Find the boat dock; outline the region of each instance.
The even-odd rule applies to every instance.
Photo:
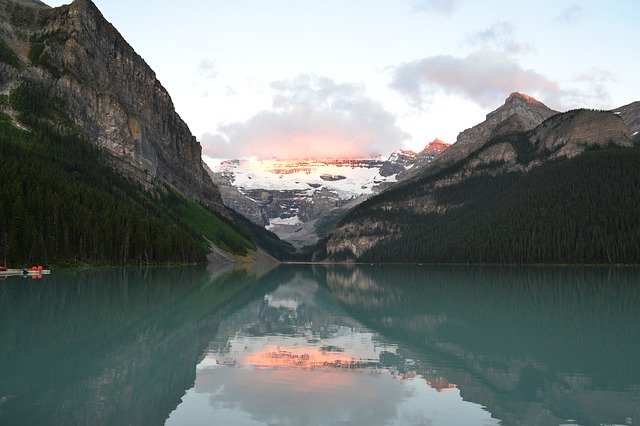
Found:
[[[27,269],[29,270],[17,269],[8,269],[4,271],[0,270],[0,277],[21,276],[34,276],[49,275],[52,271],[43,269],[41,270],[35,270]]]

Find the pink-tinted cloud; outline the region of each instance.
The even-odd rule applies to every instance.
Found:
[[[474,52],[463,59],[449,55],[442,55],[430,57],[403,64],[396,68],[391,86],[402,94],[416,107],[426,107],[435,93],[441,92],[466,98],[484,107],[491,107],[496,105],[512,92],[519,91],[555,101],[560,97],[560,89],[558,84],[534,70],[522,68],[513,58],[505,53],[487,49]]]
[[[206,133],[202,138],[203,154],[213,158],[235,158],[250,157],[283,159],[360,157],[387,153],[401,146],[408,135],[397,126],[394,116],[384,109],[382,105],[367,96],[363,87],[352,84],[339,84],[329,78],[307,75],[302,75],[295,79],[273,83],[273,109],[259,112],[247,121],[228,124],[220,126],[216,135]]]
[[[425,110],[431,103],[435,94],[442,93],[466,98],[484,108],[493,108],[500,104],[510,93],[517,91],[529,94],[556,109],[563,110],[575,108],[611,108],[611,97],[607,88],[607,83],[615,78],[609,71],[593,69],[581,74],[562,84],[534,70],[522,67],[513,56],[503,51],[497,51],[490,49],[482,49],[462,58],[446,55],[434,56],[403,64],[395,68],[391,87],[404,95],[408,102],[415,107]]]

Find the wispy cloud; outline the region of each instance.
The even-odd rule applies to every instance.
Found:
[[[609,109],[615,106],[610,93],[607,88],[607,83],[613,82],[617,81],[617,76],[610,71],[594,67],[587,70],[574,76],[573,80],[584,86],[582,90],[576,90],[566,93],[566,97],[565,102],[574,106],[583,106],[598,108]]]
[[[218,69],[214,60],[204,59],[200,61],[198,66],[198,70],[201,75],[209,79],[215,79],[218,75]]]
[[[512,22],[501,21],[495,23],[486,29],[475,32],[466,37],[466,44],[476,48],[487,48],[513,55],[529,52],[534,48],[529,44],[518,41],[516,27]]]
[[[414,9],[417,11],[422,11],[439,13],[447,16],[451,16],[458,7],[461,0],[414,0]]]
[[[585,14],[585,11],[583,7],[577,4],[572,4],[562,8],[559,14],[555,17],[555,22],[567,24],[576,22],[582,19]]]
[[[302,75],[294,79],[276,82],[271,85],[274,92],[272,109],[260,111],[247,121],[220,125],[217,134],[206,134],[202,137],[203,153],[214,158],[234,158],[249,157],[290,159],[356,157],[387,153],[399,147],[408,135],[397,126],[394,116],[380,104],[367,96],[363,86],[352,84],[340,84],[329,78],[310,75]]]

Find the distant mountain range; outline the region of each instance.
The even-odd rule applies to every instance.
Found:
[[[210,175],[221,191],[224,203],[256,224],[265,227],[300,249],[309,248],[325,235],[332,223],[354,206],[387,188],[397,181],[398,176],[411,169],[417,161],[428,162],[451,145],[437,139],[425,147],[419,154],[408,150],[397,150],[386,159],[380,158],[306,160],[229,160],[219,163],[210,170]]]
[[[611,111],[575,110],[559,114],[527,95],[514,92],[500,108],[488,114],[484,122],[461,133],[455,144],[428,164],[416,165],[395,186],[353,208],[318,247],[313,257],[317,260],[382,262],[525,263],[638,263],[640,259],[640,151],[638,144],[640,101]]]

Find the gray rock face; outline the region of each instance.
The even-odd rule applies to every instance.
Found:
[[[536,128],[529,136],[529,140],[537,149],[538,155],[542,156],[546,153],[550,153],[552,158],[564,157],[571,158],[590,148],[613,146],[628,147],[632,146],[630,139],[631,135],[630,130],[620,117],[610,112],[583,110],[575,110],[549,119]]]
[[[142,184],[151,191],[161,191],[164,183],[174,187],[190,197],[220,212],[224,210],[220,193],[202,166],[201,147],[184,122],[175,111],[171,98],[151,69],[110,23],[106,21],[91,0],[76,0],[70,5],[52,9],[44,9],[35,2],[2,0],[5,7],[21,7],[33,3],[33,16],[37,23],[31,34],[32,63],[20,73],[20,79],[43,87],[65,102],[70,117],[87,138],[108,152],[116,168],[125,175]],[[24,24],[13,31],[24,35],[26,30]],[[15,51],[22,52],[24,62],[31,62],[24,54],[25,46]],[[13,45],[20,37],[11,38]]]
[[[407,168],[412,167],[416,160],[417,153],[409,150],[399,150],[394,152],[388,160],[384,162],[380,168],[380,176],[391,176],[400,173],[404,172]]]
[[[638,101],[610,111],[619,116],[625,123],[633,134],[640,131],[640,101]]]

